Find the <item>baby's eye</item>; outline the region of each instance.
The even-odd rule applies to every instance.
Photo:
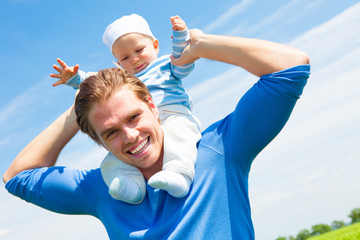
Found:
[[[136,50],[137,53],[141,52],[144,48],[139,48],[141,49]]]
[[[123,57],[122,61],[124,61],[128,59],[128,56],[124,57]]]

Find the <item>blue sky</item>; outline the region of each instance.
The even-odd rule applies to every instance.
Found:
[[[117,1],[63,1],[59,2],[40,0],[3,0],[0,4],[0,63],[1,77],[0,100],[0,172],[3,173],[20,150],[35,136],[65,110],[73,101],[74,91],[66,86],[52,87],[49,75],[58,56],[70,65],[79,64],[81,69],[89,71],[112,67],[112,56],[101,40],[104,29],[111,22],[123,15],[137,13],[147,19],[154,34],[160,41],[160,55],[170,53],[170,16],[179,15],[185,20],[189,28],[198,28],[207,33],[260,38],[291,45],[306,51],[311,56],[312,72],[310,80],[288,123],[281,133],[258,157],[254,163],[250,177],[250,194],[256,238],[260,240],[274,239],[280,235],[295,235],[301,230],[319,223],[330,223],[334,220],[350,220],[346,217],[352,209],[360,207],[359,147],[360,139],[359,84],[360,32],[360,4],[356,1],[309,0],[275,1],[246,0],[240,1],[181,1],[181,4],[170,1],[134,1],[129,2]],[[0,238],[8,240],[21,239],[107,239],[105,230],[96,219],[84,216],[67,216],[51,213],[17,199],[6,193],[1,182],[0,195]],[[257,80],[239,68],[209,60],[198,60],[194,71],[184,82],[194,101],[194,111],[205,126],[225,116],[231,111],[241,95]],[[81,168],[97,168],[105,153],[82,134],[78,134],[61,154],[58,164]]]

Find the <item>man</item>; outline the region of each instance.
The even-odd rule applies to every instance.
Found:
[[[147,180],[161,169],[162,163],[164,134],[158,121],[158,112],[150,96],[131,76],[119,69],[104,70],[83,82],[75,103],[76,115],[73,106],[30,143],[16,158],[3,177],[8,191],[28,201],[53,211],[71,214],[88,214],[97,217],[104,225],[111,239],[255,239],[251,217],[248,193],[248,177],[252,161],[263,148],[278,134],[288,119],[297,100],[301,94],[309,75],[309,60],[306,54],[296,49],[276,43],[253,39],[219,36],[204,34],[198,30],[192,30],[190,44],[179,59],[172,59],[174,64],[183,65],[192,62],[201,57],[238,65],[261,79],[241,98],[235,110],[222,120],[212,125],[203,132],[203,137],[199,142],[195,178],[188,195],[180,199],[173,198],[164,191],[147,187],[147,195],[141,204],[131,205],[112,199],[108,193],[99,169],[85,171],[63,167],[53,167],[61,150],[80,128],[92,138],[123,161],[138,168]],[[131,81],[122,85],[113,82]]]

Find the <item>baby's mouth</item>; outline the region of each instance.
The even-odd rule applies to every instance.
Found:
[[[135,68],[136,71],[140,71],[144,68],[145,64],[144,63]]]

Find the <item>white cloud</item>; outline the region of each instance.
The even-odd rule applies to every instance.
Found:
[[[232,111],[233,111],[239,99],[255,82],[256,78],[238,67],[233,67],[227,71],[197,85],[189,89],[189,93],[192,97],[194,102],[194,113],[201,121],[203,128],[205,128],[214,122],[224,117]]]
[[[57,165],[64,165],[69,166],[75,168],[87,169],[91,169],[98,168],[102,160],[105,156],[107,152],[104,148],[99,146],[85,134],[79,133],[66,147],[61,154],[57,162]]]
[[[2,228],[4,229],[0,229],[0,238],[3,238],[9,236],[11,234],[11,230],[10,229]]]
[[[331,63],[346,54],[352,51],[360,45],[360,36],[357,29],[360,29],[360,15],[358,14],[360,10],[360,3],[359,3],[349,8],[337,16],[325,23],[312,29],[305,34],[290,43],[290,44],[298,47],[310,53],[312,63],[317,63],[320,68]],[[357,64],[357,61],[350,61],[349,64]]]
[[[68,107],[73,101],[75,92],[65,88],[59,87],[56,89],[51,86],[51,82],[48,77],[45,77],[37,82],[22,93],[10,101],[0,112],[0,131],[1,137],[0,144],[0,148],[13,148],[20,146],[28,141],[42,130],[53,120],[64,111],[64,104],[68,102]],[[46,111],[46,119],[44,116]],[[29,123],[31,123],[31,127],[29,127]],[[5,154],[6,152],[1,153]]]
[[[242,0],[241,2],[233,6],[231,6],[229,10],[220,16],[214,21],[207,25],[203,30],[208,33],[214,31],[214,30],[219,28],[229,21],[230,19],[244,11],[254,0]]]
[[[25,92],[13,99],[0,113],[0,125],[5,126],[8,128],[17,128],[18,124],[22,124],[27,121],[33,114],[41,109],[46,105],[50,104],[52,101],[59,93],[55,95],[51,88],[49,88],[50,85],[49,78],[45,77],[41,81],[37,82],[32,86],[28,88]]]
[[[260,18],[262,20],[257,24],[251,25],[251,28],[247,28],[247,30],[253,32],[251,33],[257,32],[261,29],[264,29],[270,26],[273,26],[274,22],[278,21],[280,22],[284,20],[282,19],[287,19],[289,22],[289,18],[294,16],[295,15],[300,15],[298,11],[294,11],[298,6],[296,5],[302,5],[299,0],[292,0],[286,4],[279,7],[277,10],[266,17]],[[234,34],[239,31],[239,30],[238,26],[231,31],[232,35],[236,35]]]

